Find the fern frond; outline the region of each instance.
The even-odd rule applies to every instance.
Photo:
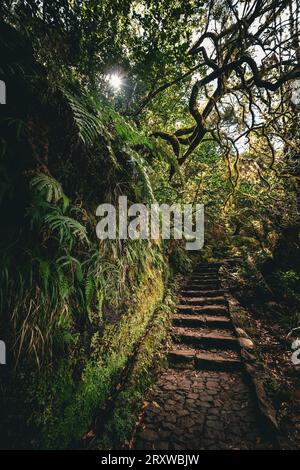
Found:
[[[65,208],[69,205],[69,201],[67,197],[64,193],[61,185],[57,180],[50,176],[42,173],[36,176],[31,180],[30,185],[34,189],[36,193],[39,193],[44,195],[47,202],[52,203],[56,203],[62,199],[64,208]]]
[[[137,152],[130,148],[129,156],[130,154],[130,162],[140,179],[142,183],[143,187],[143,194],[146,198],[146,201],[150,203],[154,202],[155,200],[154,194],[150,179],[148,174],[148,170],[145,162],[143,158],[139,156]]]
[[[69,243],[69,246],[72,246],[74,237],[83,242],[89,243],[89,240],[87,236],[86,228],[76,220],[70,217],[55,212],[48,214],[45,218],[45,223],[49,226],[51,230],[56,232],[59,237],[60,243],[64,242]]]
[[[89,105],[84,95],[81,97],[75,96],[65,89],[61,88],[62,92],[66,98],[73,112],[74,120],[78,129],[79,137],[82,142],[88,146],[92,146],[97,138],[104,130],[102,122],[100,118],[96,115],[89,111],[88,107]]]
[[[68,298],[69,290],[69,286],[67,278],[61,270],[59,270],[58,273],[58,286],[59,294],[62,299],[65,299],[67,296]]]
[[[144,135],[141,131],[138,130],[122,116],[111,108],[106,107],[105,111],[110,117],[113,123],[116,134],[116,137],[119,137],[119,140],[133,146],[136,145],[143,145],[148,148],[152,150],[152,140]]]
[[[88,308],[90,306],[93,299],[93,297],[95,289],[95,285],[94,280],[92,276],[88,276],[85,283],[85,292],[86,304]]]

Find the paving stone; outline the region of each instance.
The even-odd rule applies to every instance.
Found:
[[[140,434],[139,432],[139,438],[145,441],[149,441],[151,442],[157,440],[158,437],[156,432],[150,429],[145,428]]]
[[[180,417],[188,416],[190,413],[191,412],[186,409],[180,409],[177,411],[177,415]]]
[[[198,394],[190,393],[188,393],[187,396],[188,399],[190,399],[194,400],[198,398],[199,396]]]

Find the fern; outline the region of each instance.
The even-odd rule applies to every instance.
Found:
[[[147,138],[142,132],[135,129],[125,118],[115,111],[110,108],[106,107],[105,110],[106,114],[110,116],[113,122],[116,134],[119,138],[121,142],[125,142],[130,145],[134,146],[135,145],[143,145],[152,150],[152,143],[151,139]]]
[[[155,200],[153,189],[150,180],[147,169],[146,164],[143,158],[139,156],[139,154],[135,151],[131,149],[129,154],[130,158],[130,162],[141,181],[143,186],[143,194],[146,198],[146,201],[150,203],[154,202]]]
[[[75,237],[82,242],[89,244],[89,240],[86,232],[86,228],[76,220],[68,216],[61,214],[57,212],[49,213],[45,218],[45,222],[49,227],[52,231],[57,232],[59,238],[60,244],[67,243],[71,249]]]
[[[37,198],[29,208],[27,211],[27,216],[30,220],[31,229],[34,230],[38,229],[44,233],[44,240],[51,237],[51,232],[54,232],[54,234],[58,239],[62,249],[65,250],[67,247],[70,251],[76,239],[77,240],[88,245],[90,242],[88,238],[86,228],[78,221],[69,215],[64,214],[61,208]],[[73,207],[68,213],[76,212],[80,212],[78,209]]]
[[[102,309],[104,298],[103,292],[99,289],[97,292],[98,309],[98,314],[100,319],[102,319]]]
[[[92,276],[88,276],[85,283],[85,292],[86,304],[88,308],[90,306],[92,302],[95,289],[95,285],[94,280]]]
[[[39,275],[41,279],[44,289],[46,296],[48,292],[48,283],[50,275],[50,266],[49,262],[41,259],[39,259]]]
[[[63,208],[66,209],[69,204],[69,200],[63,191],[60,183],[56,180],[50,176],[45,174],[39,174],[32,179],[30,183],[31,187],[36,191],[34,192],[44,195],[47,202],[52,203],[56,203],[60,200],[64,201],[63,202]]]
[[[82,97],[75,96],[65,89],[61,88],[62,92],[67,99],[70,106],[73,112],[74,120],[78,129],[80,139],[84,144],[88,146],[92,146],[95,142],[97,138],[104,130],[103,124],[99,117],[93,114],[88,109],[89,104],[87,98],[83,93]]]
[[[119,301],[120,286],[122,282],[121,270],[122,266],[122,262],[118,257],[114,260],[109,260],[109,253],[100,253],[99,248],[95,247],[94,251],[90,253],[89,258],[84,263],[84,268],[88,276],[93,278],[97,292],[99,312],[102,310],[102,303],[104,298],[113,305],[116,305]],[[99,291],[101,291],[101,295],[99,298]]]
[[[69,293],[69,284],[67,279],[63,272],[60,269],[58,272],[58,286],[59,296],[63,299],[67,298]]]

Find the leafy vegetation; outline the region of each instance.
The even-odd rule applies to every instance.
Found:
[[[1,337],[8,345],[8,360],[0,390],[5,417],[2,422],[3,447],[54,448],[97,446],[110,449],[128,444],[144,394],[160,364],[167,339],[171,305],[169,289],[178,273],[188,272],[195,261],[238,257],[243,260],[234,278],[237,296],[258,315],[288,332],[300,325],[299,265],[299,107],[293,87],[299,78],[299,7],[298,2],[274,0],[219,1],[117,0],[61,0],[54,2],[3,1],[0,10],[3,21],[0,32],[0,78],[7,85],[7,105],[1,107],[0,132],[0,220],[0,307]],[[96,234],[96,207],[103,202],[116,204],[120,195],[127,195],[129,203],[203,203],[205,207],[205,245],[202,251],[191,257],[180,240],[98,240]]]

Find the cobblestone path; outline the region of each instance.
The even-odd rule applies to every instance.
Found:
[[[263,439],[260,432],[255,402],[246,383],[243,379],[243,368],[239,352],[239,344],[234,332],[223,290],[221,289],[218,272],[220,264],[201,265],[191,276],[181,294],[181,301],[173,321],[173,345],[168,354],[169,368],[164,370],[154,386],[148,393],[146,406],[133,440],[133,448],[140,449],[190,450],[213,449],[247,449],[270,448],[270,444]]]

